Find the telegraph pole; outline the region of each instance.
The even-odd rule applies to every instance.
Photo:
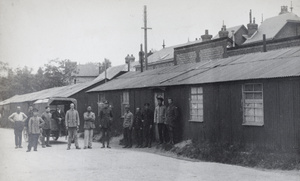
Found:
[[[149,29],[153,29],[148,27],[147,26],[147,7],[145,4],[144,9],[144,27],[141,28],[144,29],[144,42],[145,58],[145,70],[149,69],[148,68],[148,65],[147,52],[148,54],[147,49],[147,30]]]

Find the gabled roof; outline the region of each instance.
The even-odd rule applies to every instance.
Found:
[[[128,69],[127,65],[126,64],[122,64],[124,65],[121,65],[110,67],[107,69],[107,73],[106,77],[108,80],[112,79],[117,76],[121,73],[123,73],[127,71]],[[95,81],[100,81],[105,79],[105,72],[102,72],[98,77],[93,80]]]
[[[88,63],[86,64],[79,64],[77,65],[77,69],[78,73],[73,75],[80,77],[95,77],[99,75],[99,66],[95,63]]]
[[[265,33],[267,41],[269,39],[273,39],[286,24],[287,22],[291,21],[295,22],[295,21],[300,23],[300,19],[296,14],[289,12],[291,13],[287,13],[283,14],[273,17],[269,18],[262,22],[262,23],[259,27],[257,32],[250,38],[245,41],[244,44],[253,43],[253,42],[262,41],[262,37]]]
[[[148,57],[148,64],[157,63],[159,62],[172,61],[174,60],[174,48],[183,46],[195,44],[203,41],[200,38],[199,40],[191,41],[190,41],[186,43],[173,46],[167,47],[164,48],[160,50],[155,52]],[[139,66],[139,61],[135,62],[133,66]]]
[[[129,72],[111,81],[96,87],[86,92],[118,90],[129,89],[155,87],[161,87],[179,85],[187,85],[222,82],[245,80],[260,79],[284,77],[300,76],[300,47],[294,47],[292,48],[282,49],[274,51],[255,53],[236,56],[223,59],[209,61],[197,63],[193,63],[167,67],[150,70],[143,72]]]
[[[236,34],[241,28],[245,28],[245,29],[247,28],[243,25],[237,25],[239,26],[229,27],[231,28],[227,28],[225,29],[229,32],[228,37],[228,38],[232,38],[232,31],[233,29]],[[216,39],[219,38],[219,34],[215,35],[212,39]]]

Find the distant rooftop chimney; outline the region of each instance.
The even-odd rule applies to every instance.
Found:
[[[165,40],[163,40],[163,44],[162,47],[165,48]]]
[[[292,13],[293,9],[293,5],[291,0],[291,5],[290,10]]]
[[[280,11],[279,15],[283,14],[288,13],[288,6],[281,6],[281,13]]]
[[[229,33],[226,29],[226,24],[225,26],[223,21],[223,26],[222,27],[220,32],[219,30],[219,32],[218,35],[219,33],[219,38],[228,37]]]
[[[253,24],[252,21],[252,12],[251,8],[249,14],[249,18],[250,20],[248,25],[247,23],[248,31],[248,36],[250,37],[256,32],[258,28],[258,24],[255,23],[255,18],[253,18]]]
[[[208,30],[205,30],[205,34],[201,36],[202,41],[205,42],[206,41],[210,41],[212,37],[212,35],[209,35]]]

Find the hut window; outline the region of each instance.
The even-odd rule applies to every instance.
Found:
[[[244,85],[243,86],[243,125],[263,126],[264,122],[264,118],[263,103],[263,85],[261,84],[246,84]]]
[[[201,87],[193,87],[191,88],[190,97],[190,121],[203,122],[203,88]]]
[[[130,92],[126,91],[122,93],[121,100],[121,115],[123,116],[125,113],[125,105],[129,104],[129,93]]]

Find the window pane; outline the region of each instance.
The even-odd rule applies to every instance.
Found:
[[[254,99],[262,99],[262,93],[254,93]]]
[[[199,93],[197,94],[202,94],[203,92],[202,87],[199,87],[197,92]]]
[[[202,95],[198,95],[197,100],[202,101],[203,97]]]
[[[253,91],[254,89],[254,88],[253,84],[248,84],[244,86],[244,90],[247,91]]]
[[[263,123],[263,117],[255,117],[255,122],[259,123]]]
[[[254,122],[254,117],[250,116],[246,116],[245,119],[246,122]]]
[[[201,109],[202,110],[198,110],[198,114],[199,116],[203,116],[203,110]]]
[[[191,93],[193,94],[197,94],[197,88],[191,88]]]
[[[191,98],[193,100],[197,100],[197,95],[192,95]]]
[[[262,84],[254,84],[254,91],[262,91]]]
[[[254,112],[255,112],[253,108],[245,108],[245,116],[254,116]]]
[[[192,109],[197,109],[198,108],[197,105],[198,104],[192,103],[191,105]]]
[[[255,116],[259,116],[262,117],[263,115],[263,109],[255,109]]]
[[[254,97],[253,93],[245,93],[245,98],[248,99],[253,99]]]

